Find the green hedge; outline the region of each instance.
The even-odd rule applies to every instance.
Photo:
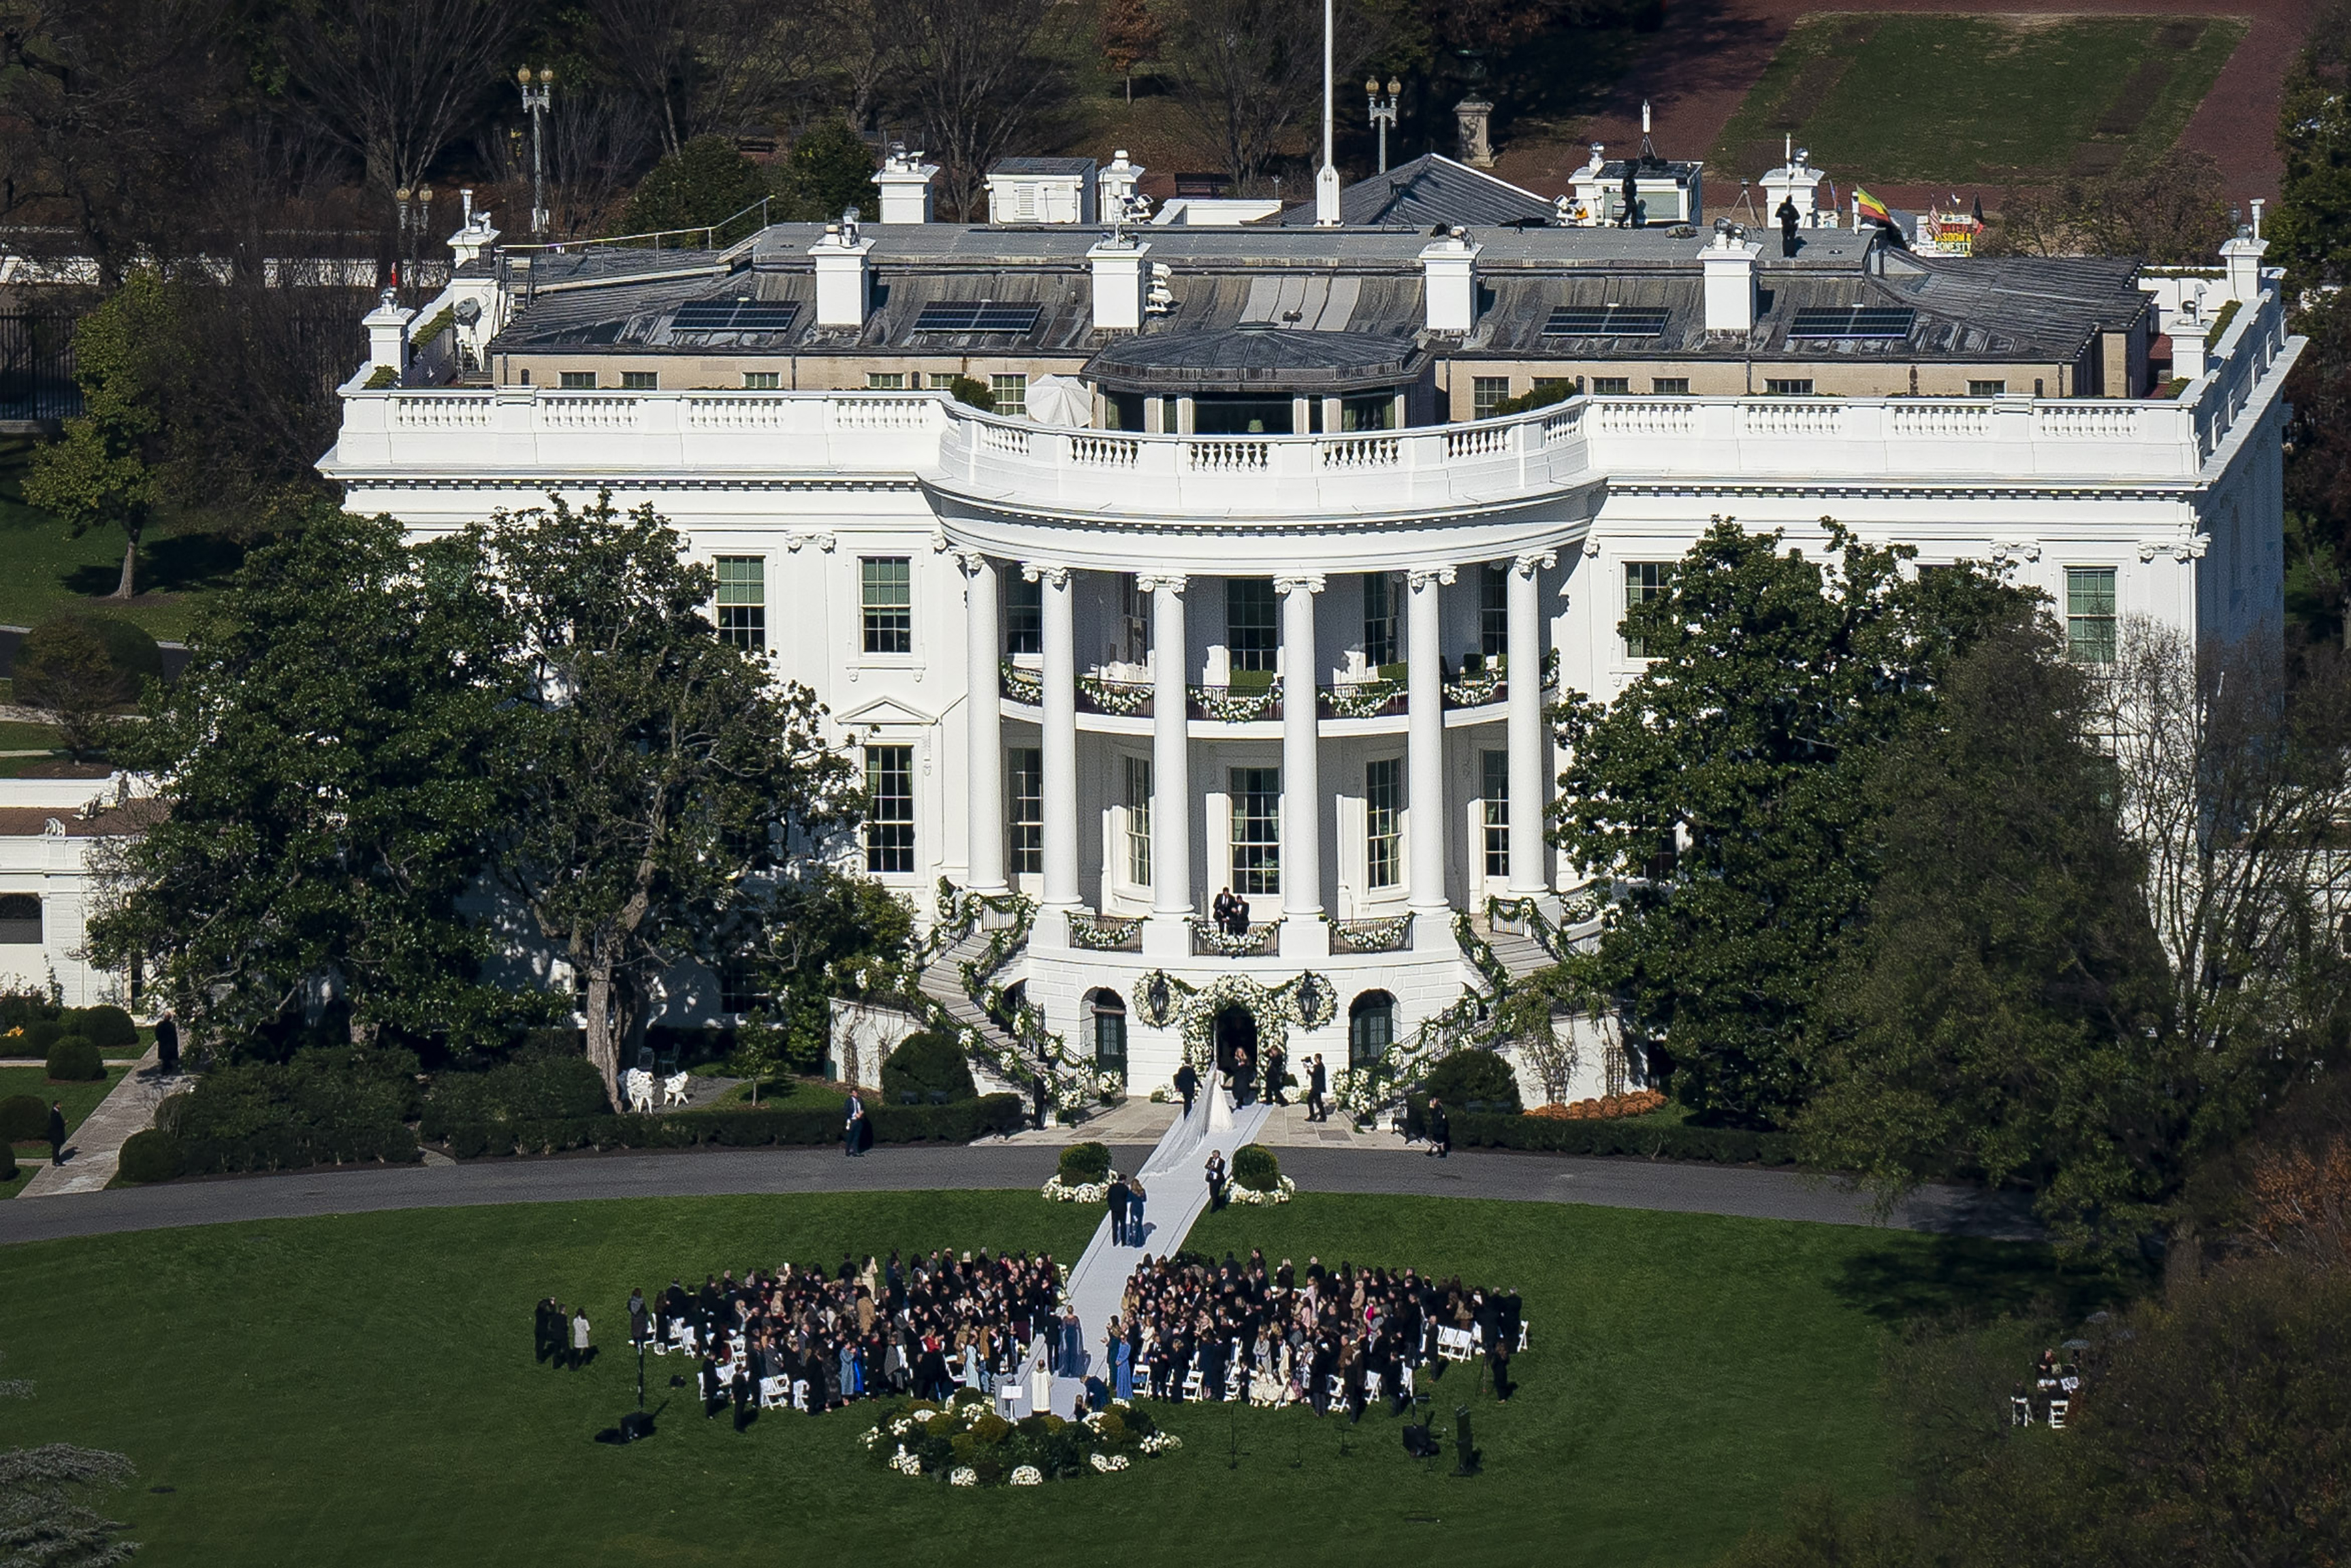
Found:
[[[1732,1164],[1790,1165],[1796,1161],[1793,1134],[1651,1122],[1643,1119],[1575,1120],[1544,1117],[1457,1113],[1449,1117],[1453,1140],[1458,1145],[1586,1155],[1623,1155]]]
[[[57,1082],[97,1082],[106,1078],[106,1069],[98,1046],[80,1035],[67,1035],[57,1040],[47,1051],[46,1073],[48,1079]]]
[[[117,1006],[102,1004],[73,1010],[66,1015],[67,1020],[77,1026],[74,1030],[90,1040],[101,1050],[127,1048],[139,1042],[138,1030],[128,1012]]]
[[[1111,1154],[1107,1145],[1098,1142],[1082,1142],[1069,1146],[1062,1151],[1058,1163],[1058,1177],[1066,1186],[1081,1186],[1104,1181],[1111,1167]]]
[[[182,1139],[186,1174],[237,1173],[299,1169],[317,1166],[378,1163],[413,1164],[422,1158],[413,1131],[402,1123],[374,1124],[360,1124],[330,1127],[285,1126],[266,1127],[241,1137],[192,1136]]]
[[[1280,1179],[1278,1160],[1271,1150],[1261,1145],[1252,1144],[1239,1147],[1234,1155],[1230,1176],[1237,1186],[1259,1193],[1274,1192],[1279,1186]]]
[[[453,1127],[528,1120],[574,1119],[602,1114],[607,1105],[601,1076],[594,1064],[579,1056],[536,1056],[480,1072],[446,1072],[436,1075],[422,1113],[421,1134],[428,1141],[440,1141]]]
[[[150,1128],[133,1134],[123,1145],[120,1156],[120,1175],[123,1181],[136,1185],[167,1180],[181,1175],[186,1167],[186,1149],[170,1134]]]
[[[789,1108],[683,1112],[666,1115],[609,1114],[563,1118],[538,1118],[448,1127],[442,1142],[455,1157],[517,1154],[549,1154],[581,1148],[677,1148],[695,1146],[814,1146],[840,1139],[843,1113],[835,1108]],[[875,1142],[895,1144],[932,1141],[968,1143],[982,1135],[1008,1134],[1024,1124],[1019,1096],[1002,1093],[942,1106],[874,1107],[867,1112]]]
[[[1459,1113],[1468,1103],[1479,1102],[1495,1113],[1517,1113],[1521,1108],[1516,1076],[1509,1061],[1493,1051],[1468,1047],[1444,1058],[1426,1074],[1413,1096],[1424,1105],[1431,1095],[1438,1098],[1449,1113]]]
[[[934,1092],[943,1092],[951,1103],[975,1100],[977,1091],[960,1042],[936,1030],[925,1030],[905,1038],[886,1058],[881,1071],[882,1099],[891,1106],[903,1105],[906,1095],[913,1094],[917,1104],[928,1105]]]
[[[43,1140],[47,1136],[47,1105],[39,1097],[28,1094],[16,1094],[0,1100],[0,1145],[14,1141],[35,1142]]]
[[[12,1182],[18,1174],[18,1166],[13,1150],[5,1140],[0,1140],[0,1183]]]

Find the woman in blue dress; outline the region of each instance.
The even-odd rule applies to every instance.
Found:
[[[1131,1400],[1133,1393],[1133,1367],[1129,1344],[1117,1319],[1113,1317],[1109,1324],[1107,1344],[1107,1359],[1112,1371],[1113,1396],[1122,1400]]]

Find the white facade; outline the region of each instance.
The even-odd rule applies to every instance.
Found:
[[[53,992],[65,1007],[130,1003],[126,977],[92,967],[83,950],[91,900],[93,861],[105,841],[139,831],[150,819],[151,801],[136,798],[126,775],[101,779],[0,779],[0,989]]]
[[[1583,396],[1517,418],[1343,434],[1217,436],[1060,428],[980,413],[935,392],[552,389],[538,386],[347,389],[341,438],[321,464],[358,512],[387,511],[430,536],[546,497],[651,503],[760,603],[761,642],[779,674],[810,685],[910,817],[911,847],[874,840],[872,873],[929,916],[935,885],[1027,893],[1042,909],[1015,976],[1072,1048],[1085,1038],[1098,989],[1125,1003],[1130,1082],[1164,1084],[1182,1050],[1177,1026],[1149,1028],[1134,1007],[1137,982],[1157,969],[1200,988],[1235,973],[1271,987],[1314,972],[1336,992],[1330,1023],[1290,1031],[1290,1055],[1346,1062],[1351,1005],[1384,992],[1397,1037],[1458,998],[1471,977],[1451,924],[1495,896],[1553,899],[1574,881],[1541,840],[1561,760],[1541,711],[1565,688],[1611,697],[1638,671],[1616,627],[1646,570],[1677,560],[1718,514],[1808,548],[1830,516],[1871,541],[1913,544],[1922,562],[1998,561],[2095,638],[2100,616],[2144,614],[2221,640],[2276,629],[2282,595],[2281,383],[2294,358],[2273,274],[2259,274],[2177,398]],[[1223,957],[1200,935],[1210,899],[1270,858],[1280,869],[1248,893],[1263,952]],[[1367,685],[1384,664],[1398,677],[1392,701]]]

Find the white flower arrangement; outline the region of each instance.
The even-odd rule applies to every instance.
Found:
[[[1278,1177],[1278,1187],[1270,1191],[1260,1191],[1232,1183],[1227,1188],[1228,1202],[1246,1206],[1270,1206],[1288,1202],[1293,1197],[1297,1190],[1295,1181],[1284,1176]]]
[[[923,1473],[920,1457],[908,1452],[902,1445],[889,1463],[892,1468],[909,1477],[918,1477]]]
[[[1097,1450],[1089,1456],[1091,1465],[1099,1473],[1113,1473],[1129,1469],[1130,1461],[1123,1455],[1103,1453]]]
[[[1016,1468],[1009,1476],[1009,1484],[1016,1487],[1030,1487],[1041,1485],[1044,1479],[1040,1470],[1031,1465],[1023,1465]]]
[[[977,1487],[980,1481],[977,1472],[972,1466],[956,1467],[949,1475],[949,1485],[956,1487]]]
[[[1102,1203],[1107,1200],[1110,1176],[1102,1182],[1064,1185],[1057,1174],[1046,1182],[1040,1189],[1042,1196],[1053,1201],[1089,1203]]]
[[[878,1446],[882,1437],[881,1429],[876,1427],[869,1429],[862,1437],[863,1446],[870,1450]]]
[[[1182,1448],[1181,1438],[1171,1433],[1155,1432],[1140,1439],[1137,1445],[1140,1450],[1146,1455],[1155,1456]]]
[[[1207,717],[1222,722],[1240,722],[1257,719],[1271,713],[1279,695],[1279,687],[1270,684],[1262,687],[1193,686],[1190,695]]]
[[[1126,1091],[1126,1076],[1123,1071],[1102,1071],[1096,1074],[1096,1090],[1106,1099],[1123,1096]]]

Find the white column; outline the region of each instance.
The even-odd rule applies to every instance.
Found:
[[[1407,781],[1408,904],[1424,917],[1416,923],[1416,944],[1433,936],[1447,907],[1445,874],[1445,846],[1447,829],[1444,786],[1440,600],[1441,587],[1455,580],[1454,567],[1416,568],[1408,572],[1407,679],[1408,732]]]
[[[1183,594],[1187,580],[1179,573],[1139,576],[1138,586],[1153,595],[1154,731],[1151,832],[1154,914],[1182,921],[1194,911],[1190,883],[1188,749],[1188,657]]]
[[[1281,841],[1281,879],[1284,920],[1300,925],[1319,925],[1322,914],[1321,829],[1314,597],[1325,585],[1320,574],[1277,578],[1276,591],[1283,596],[1283,719]]]
[[[967,799],[968,829],[967,881],[971,888],[993,894],[1006,890],[1005,860],[1007,821],[1004,810],[1000,705],[998,587],[995,562],[977,551],[964,551],[957,558],[967,578],[968,742]]]
[[[1543,699],[1539,573],[1555,563],[1554,552],[1520,554],[1514,559],[1507,581],[1507,736],[1510,758],[1509,889],[1514,896],[1534,896],[1549,891],[1545,872],[1544,817],[1546,761],[1550,748],[1542,721]]]
[[[1047,910],[1079,907],[1077,765],[1073,631],[1069,568],[1056,564],[1023,563],[1024,578],[1041,583],[1041,629],[1042,906]]]

